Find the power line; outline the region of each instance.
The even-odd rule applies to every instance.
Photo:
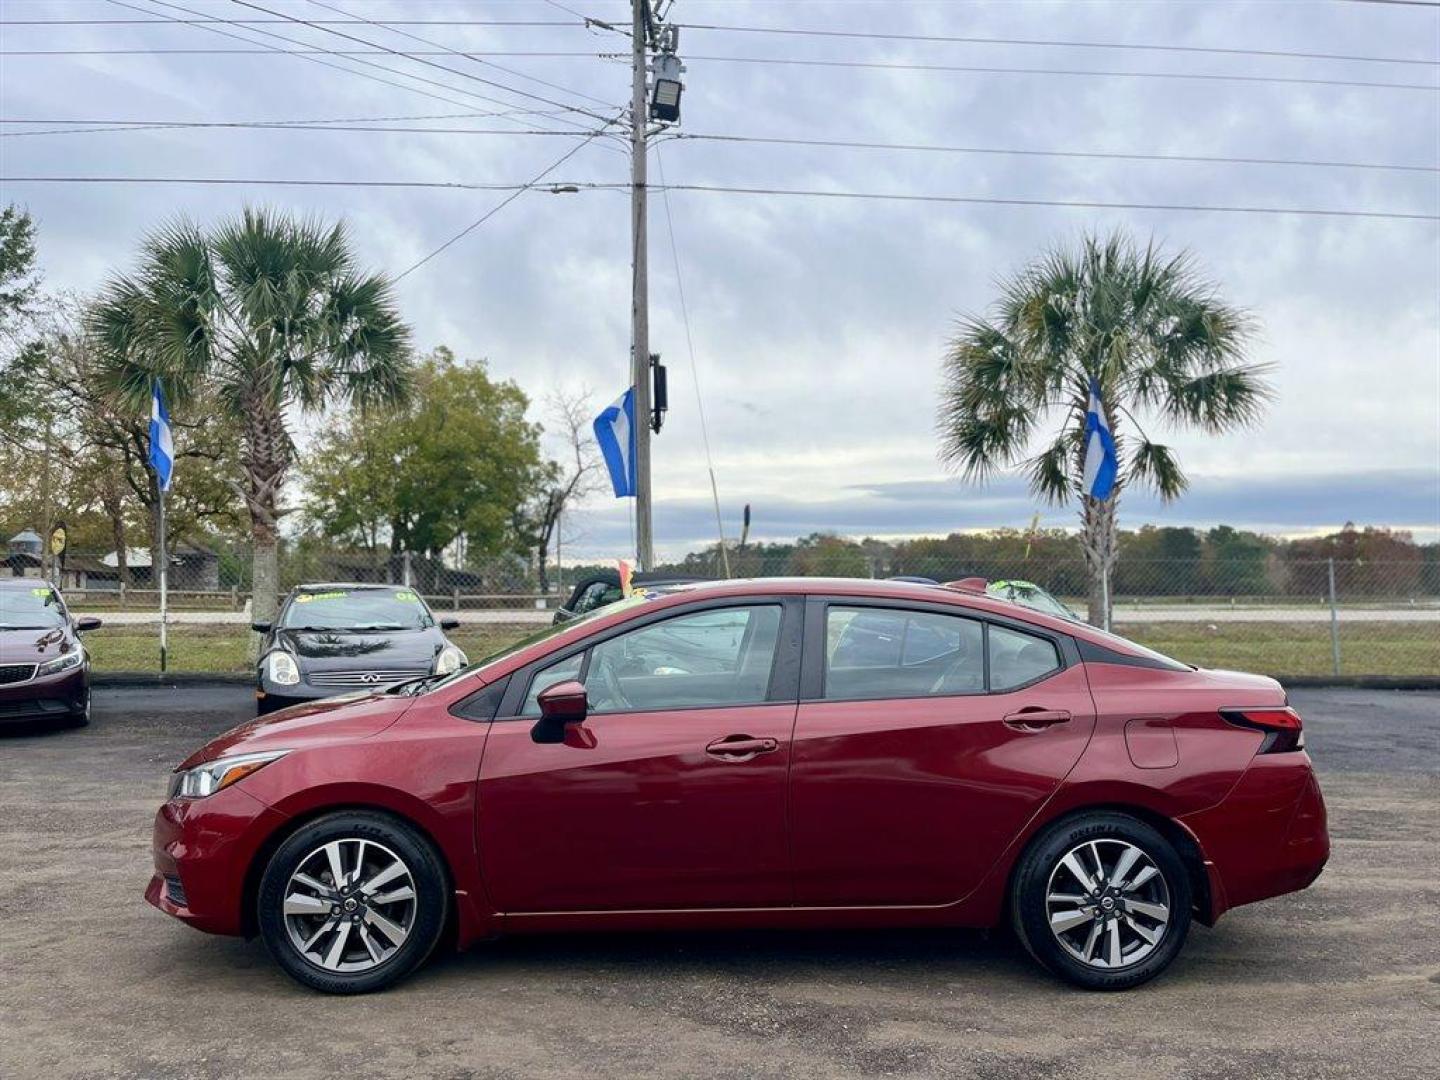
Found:
[[[881,201],[1101,209],[1205,212],[1257,215],[1284,215],[1424,221],[1440,221],[1440,214],[1340,209],[1203,204],[1124,202],[936,194],[921,194],[733,186],[709,184],[651,185],[652,190]],[[574,191],[630,191],[632,184],[618,181],[557,181],[549,184],[525,183],[516,184],[446,181],[293,179],[273,178],[149,177],[102,176],[0,176],[0,183],[149,184],[166,185],[250,185],[273,186],[444,189],[498,191],[548,190],[558,194]]]
[[[467,226],[452,236],[439,246],[401,272],[393,280],[397,282],[427,263],[482,225],[502,210],[527,190],[531,190],[547,175],[566,162],[588,143],[588,138],[585,142],[578,143],[536,175],[525,187],[515,191]],[[592,133],[591,139],[601,133],[602,129]],[[616,118],[623,114],[623,109]]]
[[[147,18],[69,19],[0,19],[0,26],[81,26],[150,25],[180,22],[191,25],[219,24],[241,26],[268,25],[283,25],[293,20],[284,17],[231,19],[200,14],[180,21],[159,16]],[[476,19],[386,19],[374,21],[380,26],[490,27],[495,28],[560,27],[579,29],[585,28],[571,20],[498,20]],[[364,25],[370,21],[357,18],[312,20],[315,25]]]
[[[312,63],[457,106],[474,108],[470,103],[356,69],[302,53],[296,53],[300,58]],[[190,20],[161,15],[156,21],[178,25],[194,25],[203,30],[252,45],[259,45],[272,51],[285,52],[254,39],[208,24],[214,22],[228,22],[216,19]],[[511,108],[514,104],[453,87],[372,61],[354,60],[359,64],[405,78],[425,82],[466,96]],[[309,45],[309,43],[270,31],[257,29],[249,32],[295,45]],[[157,14],[151,9],[140,7],[125,0],[109,0],[113,4],[150,15]],[[165,0],[151,0],[166,7],[191,14],[197,14],[192,10]],[[569,121],[556,117],[563,123]]]
[[[930,203],[947,203],[1104,209],[1212,212],[1239,214],[1261,214],[1429,221],[1440,221],[1440,215],[1400,212],[1228,205],[1177,204],[1036,199],[997,197],[787,189],[695,184],[668,185],[668,190],[717,193]]]
[[[1009,67],[977,65],[954,65],[875,61],[826,60],[698,55],[687,54],[686,62],[719,62],[789,66],[990,74],[1003,74],[1191,80],[1225,82],[1318,85],[1440,92],[1440,85],[1398,83],[1377,81],[1298,77],[1176,72],[1143,72],[1083,69]]]
[[[513,129],[398,126],[327,123],[176,122],[164,123],[55,128],[23,131],[0,131],[0,138],[123,132],[144,133],[154,131],[185,129],[257,130],[356,133],[440,134],[446,135],[576,137],[578,132],[543,129]]]
[[[128,176],[87,176],[55,175],[51,176],[0,176],[0,183],[118,184],[264,186],[442,189],[519,192],[542,189],[558,193],[569,193],[570,189],[605,191],[630,189],[627,182],[571,181],[550,184],[524,183],[493,183],[445,181],[267,178],[164,177]],[[582,142],[572,149],[577,150],[586,144]],[[600,132],[591,132],[592,138]]]
[[[1173,44],[1107,42],[1082,40],[1010,38],[861,31],[685,23],[679,25],[688,30],[833,38],[1033,47],[1057,47],[1091,49],[1295,58],[1342,61],[1430,65],[1440,65],[1440,60],[1386,56],[1372,56],[1301,51],[1222,47],[1193,46]]]
[[[359,44],[384,48],[395,56],[406,59],[481,83],[514,95],[557,107],[565,108],[594,120],[605,121],[604,117],[590,110],[560,102],[547,97],[511,87],[505,84],[436,62],[424,57],[417,57],[373,41],[308,20],[274,11],[249,0],[230,0],[234,4],[274,16],[281,16],[293,23],[306,26]]]
[[[0,56],[114,56],[137,55],[264,55],[272,53],[283,55],[303,55],[312,54],[342,56],[388,55],[387,50],[380,48],[328,50],[316,47],[289,50],[261,48],[248,49],[149,47],[124,48],[58,49],[24,49],[0,50]],[[591,51],[492,50],[468,50],[436,49],[432,50],[412,50],[411,55],[455,55],[469,57],[562,58],[605,58],[608,54]],[[178,23],[187,24],[186,20],[174,20]]]
[[[835,148],[943,153],[1161,162],[1343,168],[1428,173],[1440,172],[1440,165],[1411,165],[1347,161],[1091,151],[1053,150],[995,147],[896,143],[678,132],[670,137],[677,140]]]
[[[431,47],[443,49],[446,53],[459,56],[477,63],[554,90],[597,103],[603,106],[609,104],[604,100],[590,95],[481,58],[474,54],[466,52],[458,52],[430,39],[391,27],[390,32]],[[349,13],[322,0],[309,0],[315,5],[343,16],[354,17]],[[373,20],[365,19],[371,25],[378,25]]]

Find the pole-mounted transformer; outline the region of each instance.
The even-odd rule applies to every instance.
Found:
[[[652,379],[651,410],[651,428],[657,435],[661,430],[665,414],[668,410],[668,384],[666,367],[660,363],[660,355],[653,352],[650,356],[650,367]]]

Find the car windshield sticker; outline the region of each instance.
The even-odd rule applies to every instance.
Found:
[[[342,590],[315,593],[300,593],[295,598],[295,603],[306,603],[318,600],[325,600],[344,599],[350,594],[346,591]]]
[[[419,603],[419,598],[414,592],[406,590],[401,590],[393,594],[395,599],[399,601],[414,603]]]

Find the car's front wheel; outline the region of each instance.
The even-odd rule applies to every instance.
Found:
[[[1045,834],[1024,853],[1012,881],[1011,910],[1016,933],[1033,956],[1058,976],[1087,989],[1108,990],[1129,989],[1155,977],[1171,963],[1184,943],[1191,921],[1191,887],[1185,866],[1173,846],[1157,829],[1137,819],[1120,813],[1092,813],[1071,818]]]
[[[268,949],[288,974],[309,987],[329,993],[362,993],[386,988],[417,968],[433,950],[445,923],[448,894],[444,866],[429,842],[409,826],[380,813],[341,812],[310,822],[284,841],[270,858],[261,879],[257,900],[258,925]]]

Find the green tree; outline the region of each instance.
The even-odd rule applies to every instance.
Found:
[[[109,366],[108,380],[132,406],[144,409],[154,377],[163,378],[173,416],[184,417],[190,401],[211,390],[215,405],[241,424],[239,492],[249,517],[253,552],[254,615],[258,620],[273,617],[279,587],[277,546],[282,494],[295,454],[286,416],[316,410],[337,401],[377,404],[400,400],[408,387],[410,331],[400,318],[388,279],[358,270],[343,225],[293,219],[268,209],[249,209],[207,233],[183,218],[146,237],[135,273],[110,279],[89,324]]]
[[[1099,625],[1105,620],[1099,582],[1116,561],[1116,507],[1131,484],[1150,488],[1168,502],[1183,493],[1188,483],[1171,448],[1150,438],[1146,425],[1161,421],[1218,434],[1257,422],[1270,395],[1265,366],[1246,360],[1252,320],[1246,313],[1223,302],[1187,253],[1167,257],[1152,244],[1141,249],[1121,233],[1106,238],[1084,237],[1076,250],[1057,248],[1002,283],[1000,298],[991,315],[964,318],[944,357],[939,422],[942,461],[973,481],[983,481],[1006,467],[1023,467],[1035,495],[1055,504],[1080,499],[1083,549],[1090,581],[1089,619]],[[1109,425],[1116,438],[1120,466],[1113,496],[1102,503],[1082,494],[1085,413],[1092,378],[1100,384]]]
[[[414,373],[412,393],[404,404],[388,408],[355,408],[319,437],[304,467],[307,517],[324,535],[374,550],[387,541],[392,552],[409,551],[434,556],[462,537],[470,557],[528,550],[533,538],[523,526],[523,508],[533,503],[554,473],[542,460],[539,445],[540,428],[526,419],[529,400],[514,382],[492,380],[484,363],[462,364],[443,346],[427,356]]]
[[[39,287],[34,221],[28,213],[11,204],[0,210],[0,439],[16,447],[23,446],[15,427],[33,412],[36,400],[23,375],[23,369],[30,360],[33,346],[26,333],[28,320],[34,313]]]

